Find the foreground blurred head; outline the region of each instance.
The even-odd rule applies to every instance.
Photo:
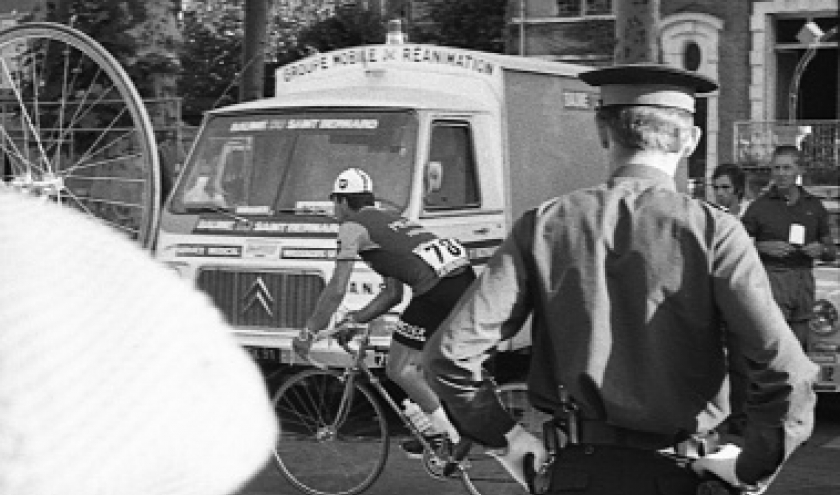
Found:
[[[115,231],[68,208],[0,188],[0,428],[0,495],[225,495],[235,492],[263,467],[275,444],[277,423],[262,378],[253,362],[231,337],[231,330],[209,300]]]

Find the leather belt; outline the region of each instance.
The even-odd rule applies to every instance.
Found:
[[[677,442],[677,438],[673,435],[637,431],[610,425],[602,421],[590,420],[580,420],[579,442],[585,444],[599,444],[620,446],[648,450],[658,450],[673,447]]]
[[[718,437],[716,432],[675,435],[636,431],[611,425],[599,420],[580,420],[579,440],[581,444],[618,446],[646,450],[668,450],[672,453],[687,457],[697,458],[717,450]]]

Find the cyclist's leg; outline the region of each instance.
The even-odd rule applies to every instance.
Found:
[[[428,384],[422,366],[422,351],[425,344],[432,334],[447,317],[459,299],[476,277],[471,267],[456,275],[441,279],[435,287],[427,292],[414,297],[404,311],[393,338],[386,372],[420,407],[430,418],[437,431],[447,433],[454,442],[459,441],[459,434],[446,413],[438,397]]]
[[[447,433],[452,442],[457,442],[459,438],[457,430],[447,416],[437,396],[428,384],[421,366],[422,350],[415,349],[400,343],[395,340],[391,344],[386,372],[390,379],[399,385],[430,419],[433,427],[432,433]]]
[[[391,343],[386,370],[387,376],[403,389],[413,401],[417,403],[425,413],[430,414],[442,405],[437,396],[432,390],[425,379],[424,373],[421,367],[422,351],[408,346],[394,339]]]
[[[413,401],[417,403],[426,418],[425,424],[414,423],[426,439],[426,444],[418,438],[410,438],[400,444],[401,449],[410,457],[417,458],[422,457],[429,445],[434,451],[444,444],[444,439],[448,438],[451,442],[456,443],[460,440],[458,432],[447,416],[437,396],[430,387],[421,368],[422,351],[405,345],[394,339],[391,344],[386,370],[389,377],[402,388]]]

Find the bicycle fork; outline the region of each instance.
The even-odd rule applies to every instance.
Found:
[[[345,384],[340,405],[333,422],[332,427],[335,431],[338,431],[347,418],[355,396],[355,389],[356,373],[352,371],[349,371],[344,373],[341,379]]]

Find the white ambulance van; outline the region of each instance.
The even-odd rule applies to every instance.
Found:
[[[577,75],[587,68],[555,62],[426,45],[394,43],[323,52],[277,70],[276,96],[208,112],[177,184],[162,213],[155,249],[156,256],[206,292],[234,326],[237,339],[261,363],[295,364],[290,344],[310,316],[334,266],[337,226],[328,197],[337,174],[349,167],[359,167],[372,177],[377,200],[443,236],[457,238],[469,250],[472,262],[480,271],[520,214],[550,197],[604,181],[607,175],[606,154],[600,149],[593,120],[597,91],[578,80]],[[343,310],[359,309],[380,290],[381,279],[361,262],[356,264]],[[369,364],[383,365],[397,312],[372,321],[375,349]],[[347,362],[343,351],[332,341],[321,341],[312,351],[313,358],[330,365]],[[528,342],[515,342],[505,347],[519,348]]]

